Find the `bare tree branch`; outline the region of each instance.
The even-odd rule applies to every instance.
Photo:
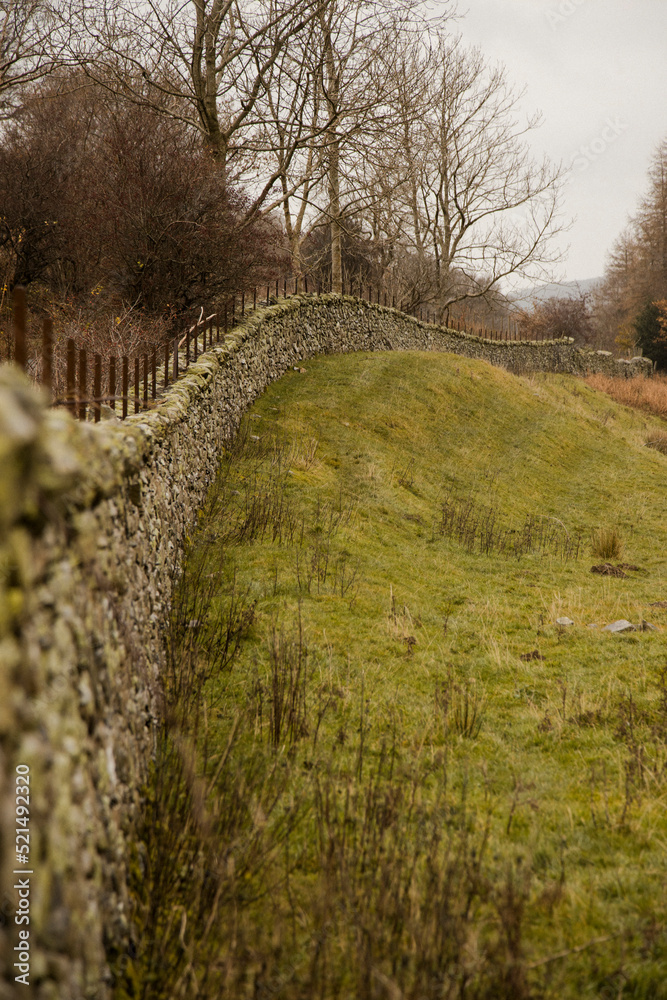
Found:
[[[0,120],[9,116],[13,113],[25,88],[51,73],[66,62],[65,54],[68,32],[59,30],[47,0],[0,0]]]

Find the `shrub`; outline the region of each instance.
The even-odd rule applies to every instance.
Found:
[[[536,302],[530,311],[521,312],[519,321],[522,337],[537,340],[567,337],[571,337],[578,343],[590,344],[595,337],[589,308],[585,296],[571,298],[552,297],[543,302]]]
[[[153,110],[120,101],[87,82],[70,78],[44,84],[0,136],[0,263],[8,285],[40,283],[64,300],[72,301],[86,313],[102,307],[117,315],[120,307],[136,307],[153,314],[181,313],[269,279],[279,267],[282,235],[270,219],[248,223],[246,197],[227,183],[219,168],[192,129]]]

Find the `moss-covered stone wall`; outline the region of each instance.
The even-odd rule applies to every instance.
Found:
[[[271,381],[314,354],[370,350],[411,349],[449,351],[503,365],[511,370],[650,374],[651,364],[642,358],[620,364],[607,355],[580,352],[568,341],[549,344],[492,343],[424,324],[395,311],[348,298],[299,296],[257,312],[188,370],[154,408],[125,420],[80,425],[63,412],[49,410],[44,400],[13,367],[0,368],[0,961],[0,1000],[19,997],[47,1000],[108,1000],[113,994],[113,957],[139,947],[128,921],[127,865],[143,863],[133,832],[153,748],[165,630],[173,581],[177,577],[183,544],[216,471],[221,443],[233,435],[244,412]]]

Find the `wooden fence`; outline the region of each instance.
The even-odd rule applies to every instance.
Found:
[[[54,333],[52,320],[46,317],[41,332],[41,372],[39,380],[51,397],[53,406],[63,406],[80,420],[101,420],[102,406],[108,406],[121,418],[150,407],[161,392],[204,352],[216,343],[250,310],[271,302],[274,297],[274,282],[267,286],[230,297],[224,304],[221,311],[202,318],[184,332],[169,338],[148,352],[104,358],[98,353],[90,355],[86,347],[70,339],[66,340],[64,395],[53,399],[54,375]],[[8,346],[8,360],[12,360],[26,371],[29,367],[26,296],[24,288],[16,287],[13,294],[13,333]],[[343,291],[376,304],[390,306],[424,321],[437,323],[436,315],[424,306],[411,307],[403,303],[396,304],[396,298],[385,290],[350,282]],[[508,320],[506,329],[496,330],[474,322],[465,316],[453,317],[448,310],[445,325],[451,329],[472,333],[491,341],[520,341],[517,325]],[[288,298],[302,291],[306,294],[322,294],[322,286],[306,276],[290,277],[275,280],[275,298]]]

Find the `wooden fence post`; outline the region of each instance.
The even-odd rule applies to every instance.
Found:
[[[125,419],[128,414],[129,379],[129,361],[127,355],[122,356],[122,418]]]
[[[100,422],[101,415],[102,373],[102,360],[100,354],[94,354],[94,361],[93,409],[94,417],[94,423]]]
[[[110,357],[109,371],[109,382],[108,384],[111,407],[115,413],[116,407],[116,357],[114,356]]]
[[[76,347],[73,339],[69,338],[67,342],[67,360],[66,391],[67,407],[70,413],[74,416],[76,415],[76,407],[75,403],[76,397]]]
[[[13,293],[13,297],[14,313],[13,317],[14,347],[14,361],[21,369],[25,371],[27,367],[26,320],[27,307],[26,306],[26,294],[25,289],[21,286],[16,286]]]
[[[50,398],[52,394],[53,376],[53,323],[51,317],[46,317],[43,325],[42,348],[42,382]]]
[[[87,407],[86,399],[87,395],[87,353],[85,348],[79,350],[79,400],[78,417],[80,421],[85,421],[86,417]]]

